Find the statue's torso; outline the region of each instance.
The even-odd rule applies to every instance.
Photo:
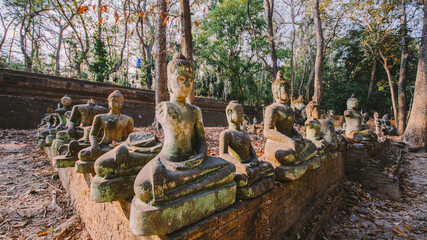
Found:
[[[251,142],[250,138],[247,132],[243,130],[239,131],[235,130],[228,130],[226,134],[230,134],[229,141],[229,154],[236,159],[243,163],[247,163],[251,161],[252,160],[250,152]]]
[[[292,137],[292,132],[295,116],[293,111],[292,108],[284,104],[279,103],[275,103],[272,107],[274,107],[275,111],[271,111],[273,115],[274,113],[275,115],[272,119],[276,118],[276,120],[274,128],[281,133],[287,136]]]
[[[189,104],[182,105],[177,103],[169,102],[161,102],[156,108],[156,116],[163,129],[165,137],[165,141],[162,150],[162,156],[166,156],[171,161],[184,161],[194,154],[194,143],[196,136],[195,126],[197,120],[197,111],[201,111],[197,107]]]
[[[361,126],[362,121],[362,117],[360,113],[354,110],[350,109],[344,112],[344,114],[346,122],[346,133],[348,133],[352,131],[358,131],[362,130],[362,124]]]
[[[106,113],[107,111],[107,109],[101,106],[94,105],[90,105],[84,104],[86,105],[80,105],[78,106],[78,110],[80,113],[81,122],[80,125],[82,127],[91,126],[92,123],[95,116],[99,114]]]
[[[101,122],[101,126],[104,131],[104,135],[102,140],[99,144],[109,144],[113,142],[114,141],[120,142],[125,140],[125,138],[129,135],[127,127],[131,118],[128,116],[121,114],[117,116],[118,115],[108,114],[101,114],[103,115],[99,115]]]

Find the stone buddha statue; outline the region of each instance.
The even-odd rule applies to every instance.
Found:
[[[256,153],[251,143],[249,135],[245,130],[241,129],[241,125],[243,121],[243,107],[236,101],[231,101],[226,108],[226,113],[229,126],[229,129],[222,131],[219,139],[220,149],[219,153],[220,157],[234,164],[236,168],[236,175],[234,179],[237,184],[237,195],[239,199],[247,199],[256,197],[274,187],[274,170],[270,163],[259,161]]]
[[[76,145],[75,149],[69,149],[70,144],[66,146],[66,151],[65,155],[53,157],[53,166],[59,168],[70,167],[74,167],[75,163],[78,159],[77,153],[84,148],[89,147],[90,143],[89,139],[92,122],[96,115],[109,112],[106,108],[95,104],[94,100],[88,100],[86,104],[82,104],[73,106],[71,113],[70,118],[67,125],[68,127],[66,130],[60,131],[56,134],[56,138],[52,145],[53,152],[58,152],[60,147],[72,139],[78,143],[72,143],[72,147]]]
[[[98,157],[116,147],[127,138],[129,134],[133,132],[134,127],[134,123],[131,117],[121,114],[121,112],[124,102],[124,97],[117,89],[108,96],[108,103],[110,111],[106,114],[100,114],[95,116],[94,118],[89,136],[90,146],[81,150],[78,154],[79,161],[76,162],[76,172],[81,173],[93,173],[94,169],[93,165]],[[102,140],[98,143],[98,137],[101,131],[103,129],[103,135]]]
[[[53,123],[51,127],[41,132],[40,133],[40,137],[45,137],[45,142],[42,146],[51,146],[51,145],[56,137],[56,133],[59,131],[63,130],[67,124],[68,119],[69,119],[72,101],[72,100],[69,96],[65,95],[65,96],[61,98],[61,102],[58,104],[58,108],[55,110],[55,114],[50,115],[51,119],[49,121]]]
[[[291,104],[291,107],[294,112],[295,116],[295,123],[300,124],[298,125],[303,125],[307,118],[305,109],[306,107],[305,103],[304,102],[303,96],[302,95],[298,97],[298,99],[293,100]]]
[[[275,80],[272,85],[272,90],[274,98],[276,102],[270,105],[266,108],[264,124],[264,135],[266,139],[265,152],[264,156],[265,160],[271,163],[275,169],[276,179],[283,180],[294,180],[302,176],[309,168],[313,169],[320,166],[320,160],[315,157],[317,152],[316,146],[310,140],[304,139],[301,136],[293,126],[295,117],[292,108],[285,104],[290,100],[289,91],[289,83],[283,79],[282,71],[279,71]]]
[[[170,92],[170,101],[159,103],[156,107],[156,119],[161,124],[164,134],[164,140],[163,147],[159,154],[142,168],[137,177],[134,186],[135,196],[132,202],[130,214],[130,226],[133,233],[137,235],[165,235],[208,216],[233,204],[236,197],[236,184],[233,180],[235,175],[235,165],[223,159],[208,156],[201,109],[185,102],[193,87],[193,73],[190,62],[182,55],[178,53],[168,65],[168,88]]]
[[[306,138],[310,140],[315,144],[317,148],[318,154],[321,158],[321,160],[325,160],[326,154],[332,151],[336,151],[338,146],[337,143],[337,136],[335,130],[334,122],[330,119],[321,119],[322,111],[320,105],[313,101],[311,101],[307,104],[306,109],[307,119],[305,123],[306,129]]]
[[[357,98],[353,95],[347,101],[347,109],[344,113],[344,115],[346,122],[345,134],[347,138],[357,142],[364,142],[377,141],[377,135],[370,130],[366,125],[362,124],[363,117],[358,110],[359,106],[359,102]]]

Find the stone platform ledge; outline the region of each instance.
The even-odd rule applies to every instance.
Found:
[[[197,222],[165,236],[158,236],[142,237],[133,235],[130,229],[129,219],[131,200],[108,203],[96,203],[90,200],[90,185],[93,175],[76,173],[74,168],[58,169],[59,176],[65,189],[69,192],[72,203],[83,221],[87,230],[94,240],[117,239],[217,239],[296,239],[316,236],[333,215],[342,198],[341,182],[344,175],[343,157],[342,153],[338,153],[338,157],[324,163],[317,169],[308,171],[298,180],[283,183],[275,181],[275,187],[271,190],[256,198],[250,200],[238,201],[226,209]]]

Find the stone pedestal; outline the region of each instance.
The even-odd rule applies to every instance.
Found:
[[[324,163],[317,169],[308,171],[299,179],[285,183],[275,182],[274,188],[258,197],[243,201],[236,202],[231,206],[202,220],[167,235],[160,236],[138,237],[131,232],[129,219],[131,200],[102,203],[96,203],[90,200],[90,184],[94,175],[76,173],[74,168],[68,168],[58,169],[59,175],[65,189],[69,192],[73,205],[83,221],[93,240],[114,239],[197,239],[272,239],[314,239],[333,215],[342,199],[342,191],[340,184],[344,175],[343,154],[338,151],[338,156]]]

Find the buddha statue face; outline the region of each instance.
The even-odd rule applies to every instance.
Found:
[[[70,97],[66,95],[61,99],[61,104],[65,107],[67,107],[71,105],[72,101]]]
[[[236,101],[231,101],[226,108],[226,113],[228,122],[231,123],[236,124],[234,125],[240,126],[241,122],[242,124],[244,120],[244,113],[242,105],[240,104]]]
[[[175,56],[173,60],[168,64],[168,88],[171,94],[171,98],[174,98],[180,100],[185,100],[189,95],[192,89],[194,80],[193,73],[191,66],[189,61],[185,59],[185,57],[180,54]]]
[[[115,91],[109,95],[108,100],[109,108],[112,112],[117,114],[120,113],[124,103],[124,96],[120,93],[121,92],[117,90]]]
[[[288,83],[284,80],[283,75],[281,71],[278,71],[277,76],[275,81],[273,82],[272,87],[273,96],[276,102],[285,103],[290,100],[290,88]]]
[[[352,97],[348,99],[347,102],[347,109],[358,110],[359,106],[359,102],[357,98],[353,97]]]

